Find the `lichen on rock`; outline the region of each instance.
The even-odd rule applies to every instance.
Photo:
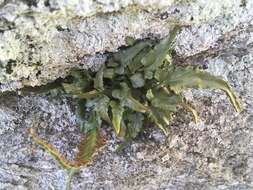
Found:
[[[216,0],[212,1],[198,0],[130,0],[124,1],[86,0],[78,1],[38,0],[34,1],[0,0],[0,92],[6,92],[0,95],[0,189],[61,189],[65,188],[66,174],[49,154],[33,144],[27,129],[32,126],[39,126],[39,134],[46,138],[68,158],[76,152],[75,148],[79,141],[79,131],[73,103],[67,98],[58,99],[51,94],[31,94],[27,96],[15,92],[11,93],[5,91],[17,91],[25,86],[39,86],[53,81],[58,78],[65,77],[71,68],[95,69],[104,63],[108,52],[116,52],[119,47],[126,45],[126,37],[130,36],[136,39],[160,39],[168,35],[172,26],[176,23],[184,26],[176,41],[175,48],[177,56],[176,63],[199,65],[215,75],[219,75],[228,81],[239,95],[245,109],[240,115],[234,115],[234,109],[220,92],[194,90],[186,92],[186,96],[200,112],[202,120],[198,128],[194,127],[187,114],[183,110],[178,113],[180,117],[172,126],[172,133],[167,139],[158,131],[148,131],[136,142],[131,144],[123,154],[115,154],[117,139],[113,136],[106,148],[104,154],[100,155],[94,165],[81,170],[80,174],[74,177],[73,189],[229,189],[248,190],[252,189],[253,178],[252,151],[253,143],[252,139],[253,71],[252,63],[253,59],[253,26],[253,2],[249,0]]]
[[[98,53],[102,53],[110,51],[114,52],[119,47],[126,44],[125,37],[130,36],[137,39],[150,38],[161,38],[168,34],[169,30],[173,24],[178,23],[185,25],[192,25],[191,29],[185,28],[179,38],[176,47],[176,49],[180,55],[187,55],[199,52],[209,48],[211,46],[215,46],[215,42],[224,34],[232,30],[239,25],[243,23],[247,24],[251,20],[253,4],[249,2],[243,7],[239,1],[211,1],[207,3],[200,0],[198,1],[97,1],[67,1],[36,1],[36,3],[30,4],[25,1],[18,1],[3,3],[0,12],[1,17],[4,22],[11,23],[0,33],[0,59],[2,67],[0,77],[1,85],[0,90],[4,91],[17,89],[23,86],[38,86],[54,80],[60,77],[64,77],[71,68],[75,67],[88,68],[92,66],[86,63],[86,57],[94,56]],[[101,63],[99,58],[98,63],[94,62],[94,65]],[[188,40],[194,39],[194,44]],[[193,34],[192,38],[185,37]]]

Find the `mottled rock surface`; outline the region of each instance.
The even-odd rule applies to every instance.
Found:
[[[40,136],[46,139],[56,147],[70,160],[76,152],[76,146],[80,140],[79,129],[77,125],[74,104],[69,98],[56,96],[52,93],[22,95],[16,90],[26,86],[38,86],[65,76],[72,67],[95,68],[104,62],[107,52],[113,52],[126,43],[124,38],[131,36],[139,39],[148,38],[161,38],[167,35],[173,24],[180,23],[185,26],[178,36],[175,47],[177,53],[176,64],[199,64],[212,73],[227,79],[239,96],[245,110],[240,114],[236,113],[225,94],[219,91],[203,90],[190,90],[184,93],[200,113],[201,123],[197,127],[192,121],[191,115],[182,110],[178,112],[176,121],[171,125],[172,131],[170,136],[166,137],[158,130],[148,130],[123,152],[119,154],[115,152],[117,141],[111,132],[107,130],[109,141],[102,154],[98,155],[93,165],[83,169],[74,178],[72,184],[73,189],[143,189],[193,190],[197,189],[244,190],[253,190],[253,40],[253,1],[249,0],[220,0],[208,1],[203,0],[185,1],[132,0],[126,1],[83,0],[79,1],[33,0],[0,0],[0,88],[3,93],[0,98],[0,189],[64,189],[67,175],[54,158],[34,143],[29,135],[29,127],[38,127]]]

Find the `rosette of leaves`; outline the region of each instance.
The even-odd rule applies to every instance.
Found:
[[[89,135],[89,132],[101,127],[103,121],[109,125],[114,127],[115,133],[119,136],[123,137],[127,140],[133,139],[140,133],[147,123],[152,123],[163,131],[167,136],[168,132],[168,126],[172,120],[172,114],[177,111],[178,106],[183,106],[193,113],[196,123],[198,120],[198,115],[183,95],[182,91],[188,88],[219,89],[226,93],[237,112],[241,112],[242,108],[237,97],[231,89],[227,82],[196,67],[192,66],[178,66],[172,63],[172,48],[175,37],[179,27],[175,27],[169,36],[156,43],[149,40],[136,42],[131,46],[110,55],[107,61],[97,72],[80,71],[75,71],[71,72],[70,77],[62,84],[66,92],[78,100],[80,121],[83,126],[83,131]],[[91,112],[88,122],[84,122],[85,111],[88,108]],[[96,143],[90,143],[95,149]]]

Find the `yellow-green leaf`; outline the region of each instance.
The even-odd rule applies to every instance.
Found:
[[[56,148],[39,137],[38,136],[35,129],[31,128],[30,131],[30,133],[34,141],[41,146],[55,158],[63,168],[69,170],[73,169],[77,169],[80,167],[77,164],[67,161],[60,153]]]
[[[174,112],[176,111],[176,106],[184,101],[182,96],[181,95],[173,94],[168,94],[164,91],[160,89],[161,90],[153,91],[154,96],[151,100],[152,107],[153,106],[157,108],[161,108],[160,109],[169,111]]]
[[[149,111],[149,108],[141,103],[137,100],[131,96],[129,96],[126,98],[125,105],[135,111],[139,112],[144,113]]]
[[[82,93],[78,93],[74,94],[74,97],[76,97],[84,99],[88,99],[97,97],[101,95],[101,92],[100,92],[96,90],[92,90],[92,91]]]
[[[187,109],[187,110],[191,112],[194,118],[195,124],[198,124],[200,119],[199,120],[199,115],[197,111],[192,107],[190,103],[186,102],[182,103],[180,105]]]
[[[76,84],[70,83],[72,84],[66,83],[62,83],[63,88],[66,93],[68,94],[72,94],[81,93],[83,89],[84,88],[74,85]]]
[[[110,101],[110,99],[106,96],[105,95],[101,97],[96,101],[94,106],[96,107],[94,108],[95,110],[101,118],[109,123],[111,123],[110,117],[109,117],[108,113],[108,109]]]
[[[78,163],[80,165],[84,165],[90,162],[93,156],[93,155],[96,151],[98,149],[105,144],[104,140],[99,133],[99,132],[98,128],[94,128],[87,134],[80,144],[79,149],[79,151],[76,158],[76,163]]]
[[[103,72],[104,72],[104,78],[112,79],[113,78],[115,73],[115,69],[111,68],[105,68]]]
[[[86,134],[87,133],[90,131],[92,131],[92,130],[100,127],[102,122],[100,117],[97,115],[95,111],[94,111],[90,117],[87,123],[85,123],[84,128],[83,127],[82,132]]]
[[[123,105],[121,105],[115,101],[111,101],[110,103],[112,114],[112,123],[114,127],[115,131],[117,135],[120,133],[121,125],[121,121],[123,116],[124,108],[121,106]]]
[[[237,112],[241,112],[242,111],[242,107],[240,103],[238,98],[233,91],[226,81],[223,80],[206,72],[200,70],[196,68],[190,67],[175,67],[175,69],[167,76],[169,76],[167,80],[162,83],[162,85],[168,85],[170,89],[174,91],[175,93],[179,93],[183,90],[187,88],[199,88],[208,89],[206,88],[213,89],[219,89],[224,91],[229,97]]]

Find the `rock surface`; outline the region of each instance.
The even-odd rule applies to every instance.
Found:
[[[249,0],[222,0],[206,1],[202,0],[186,1],[131,0],[127,1],[83,0],[79,1],[33,0],[0,0],[0,88],[3,93],[0,98],[0,189],[64,189],[67,175],[54,158],[34,143],[29,135],[29,127],[38,127],[40,136],[46,139],[56,147],[71,161],[76,151],[76,146],[80,140],[73,102],[68,98],[56,96],[52,93],[22,95],[16,92],[24,86],[38,86],[65,76],[72,67],[95,68],[104,62],[107,52],[117,51],[118,47],[126,44],[125,37],[130,36],[138,39],[149,38],[161,38],[167,35],[173,24],[179,23],[185,26],[177,38],[175,48],[178,56],[175,61],[179,64],[199,64],[212,73],[227,79],[241,99],[245,110],[240,114],[236,114],[227,97],[221,91],[191,90],[184,93],[200,113],[201,123],[197,127],[192,121],[191,116],[182,110],[178,112],[176,121],[171,125],[172,131],[170,136],[166,138],[157,130],[148,131],[121,154],[114,153],[118,142],[109,130],[108,144],[92,166],[82,169],[80,173],[74,177],[72,184],[73,189],[189,189],[249,190],[253,188],[253,35],[253,2]]]

